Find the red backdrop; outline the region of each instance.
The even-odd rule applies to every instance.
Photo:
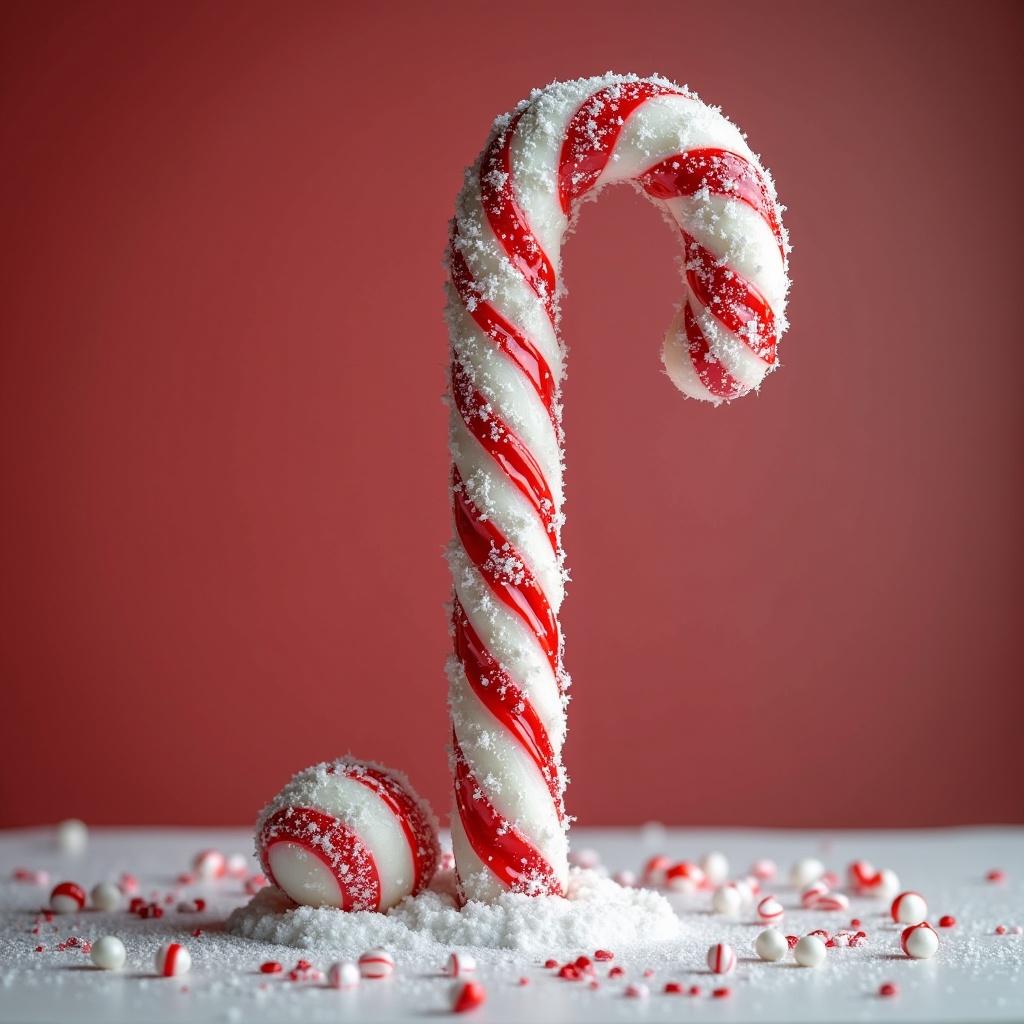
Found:
[[[95,822],[245,822],[294,769],[348,750],[406,768],[429,798],[447,811],[445,710],[447,482],[441,256],[454,195],[494,116],[546,81],[615,69],[662,73],[688,83],[742,124],[778,180],[795,248],[790,332],[763,394],[719,411],[682,400],[659,371],[657,346],[679,292],[673,236],[629,189],[613,191],[587,211],[566,255],[565,337],[573,349],[567,396],[570,591],[563,613],[574,685],[569,743],[570,807],[583,823],[912,824],[1019,820],[1022,407],[1018,392],[1022,207],[1018,199],[1021,5],[678,3],[664,5],[518,3],[515,20],[494,5],[5,4],[0,12],[2,511],[0,825],[42,822],[73,814]]]

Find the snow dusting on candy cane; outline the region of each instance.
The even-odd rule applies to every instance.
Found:
[[[448,664],[454,788],[453,843],[460,890],[464,898],[494,899],[503,891],[564,894],[568,877],[562,753],[570,679],[563,666],[563,638],[557,616],[564,595],[562,410],[561,391],[566,353],[558,335],[562,243],[584,202],[608,184],[627,181],[656,204],[681,233],[686,294],[663,342],[663,362],[670,378],[685,395],[719,404],[753,390],[777,364],[776,345],[785,327],[788,243],[771,179],[734,125],[690,92],[664,79],[611,75],[548,85],[495,121],[488,143],[466,176],[451,227],[447,310],[451,349],[450,418],[454,536],[448,556],[453,579],[453,655]]]

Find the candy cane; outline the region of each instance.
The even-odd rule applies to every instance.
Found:
[[[454,787],[453,842],[460,888],[465,898],[492,899],[506,889],[529,893],[563,893],[568,878],[562,751],[569,677],[563,666],[563,640],[557,617],[566,577],[561,539],[563,492],[561,397],[565,352],[557,332],[561,244],[583,201],[609,183],[629,181],[667,213],[682,233],[686,295],[663,343],[663,361],[669,377],[684,394],[718,404],[753,390],[776,364],[776,343],[784,328],[788,246],[771,180],[735,126],[689,91],[663,79],[611,76],[550,85],[495,122],[488,144],[465,178],[451,228],[447,317],[451,344],[450,431],[454,533],[448,556],[454,584],[453,619],[454,654],[448,665]]]

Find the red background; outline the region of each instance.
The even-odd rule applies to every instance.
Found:
[[[347,751],[398,765],[445,811],[446,477],[441,253],[455,193],[494,116],[546,81],[615,69],[659,72],[691,85],[742,124],[778,180],[794,244],[791,330],[763,394],[719,411],[681,400],[659,370],[657,347],[679,293],[673,236],[628,188],[605,194],[568,246],[564,335],[573,349],[567,395],[570,591],[563,613],[574,685],[569,745],[570,807],[584,824],[663,822],[841,826],[1020,821],[1022,411],[1020,389],[1020,4],[657,4],[501,5],[5,4],[0,12],[2,558],[0,824],[43,822],[74,814],[95,822],[246,822],[296,768]]]

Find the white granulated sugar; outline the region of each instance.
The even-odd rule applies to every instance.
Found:
[[[231,913],[225,928],[236,935],[351,959],[370,946],[382,945],[399,954],[405,952],[440,963],[453,947],[473,948],[485,960],[489,951],[511,951],[547,956],[567,956],[606,946],[654,953],[681,936],[681,922],[664,896],[648,890],[625,888],[591,870],[572,871],[568,898],[505,893],[490,905],[471,901],[462,908],[457,908],[451,873],[442,873],[429,890],[400,904],[388,913],[340,913],[330,908],[296,907],[273,886],[262,891],[248,905]]]

